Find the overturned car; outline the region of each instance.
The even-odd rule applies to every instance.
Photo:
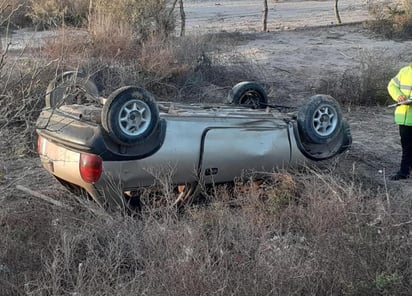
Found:
[[[116,90],[107,98],[99,97],[97,89],[93,82],[75,72],[67,72],[50,82],[46,95],[46,104],[37,121],[38,151],[43,166],[71,191],[85,192],[100,204],[107,206],[125,206],[133,198],[139,198],[134,193],[140,188],[154,185],[161,178],[166,176],[170,183],[183,189],[176,201],[184,200],[196,192],[200,185],[233,182],[235,178],[258,172],[265,172],[301,163],[306,159],[317,161],[333,157],[349,148],[352,140],[349,125],[343,117],[339,105],[332,97],[325,95],[314,95],[303,106],[294,112],[281,112],[277,106],[270,105],[265,91],[262,86],[254,82],[241,82],[232,88],[224,104],[187,104],[156,101],[152,94],[140,87],[126,86]]]

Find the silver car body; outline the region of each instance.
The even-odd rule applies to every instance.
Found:
[[[306,159],[299,148],[296,141],[293,120],[273,109],[256,110],[230,106],[210,106],[161,103],[162,109],[168,112],[160,112],[160,118],[165,121],[166,133],[159,149],[150,156],[132,160],[115,161],[103,160],[103,174],[98,181],[90,184],[83,180],[79,171],[80,153],[87,153],[81,137],[77,139],[68,137],[61,127],[54,130],[37,128],[41,140],[38,151],[44,167],[59,179],[84,189],[96,200],[101,203],[112,202],[114,196],[120,196],[121,192],[154,185],[163,179],[177,185],[182,185],[194,182],[215,183],[231,182],[236,177],[246,177],[261,172],[269,172],[277,168],[283,168]],[[77,114],[67,113],[62,110],[43,110],[43,118],[51,117],[62,126],[74,126],[80,129],[93,123],[84,120],[84,114],[91,114],[92,107],[76,106]],[[93,129],[99,129],[100,125],[94,122]]]
[[[99,203],[123,205],[126,193],[135,191],[143,187],[162,185],[210,184],[232,182],[237,178],[250,178],[303,162],[307,159],[320,160],[330,158],[348,149],[351,143],[350,128],[342,116],[338,103],[331,96],[320,95],[312,96],[298,112],[290,113],[281,112],[267,103],[267,97],[262,86],[253,82],[241,82],[234,86],[228,95],[229,103],[212,105],[157,102],[151,94],[142,88],[130,86],[119,88],[106,99],[96,97],[97,89],[92,82],[69,72],[50,83],[46,97],[46,105],[36,123],[38,138],[38,152],[44,167],[69,189],[85,191]],[[73,88],[71,83],[82,84],[73,92],[67,92]],[[100,104],[88,104],[89,100],[100,99]],[[85,100],[85,104],[76,104],[80,100]]]

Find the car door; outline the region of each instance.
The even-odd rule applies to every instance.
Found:
[[[235,177],[239,177],[243,176],[247,177],[251,174],[270,171],[277,167],[282,167],[289,163],[291,155],[288,127],[286,123],[273,126],[223,127],[216,127],[205,130],[202,138],[201,149],[201,157],[199,163],[199,173],[201,178],[207,183],[216,182],[216,183],[233,181]]]

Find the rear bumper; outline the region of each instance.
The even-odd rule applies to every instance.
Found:
[[[86,191],[99,205],[112,207],[115,206],[119,206],[123,207],[123,195],[120,182],[115,176],[116,174],[109,176],[105,173],[103,167],[103,174],[97,182],[93,183],[88,183],[83,180],[80,174],[79,164],[81,152],[80,152],[63,147],[44,137],[38,151],[41,162],[44,168],[54,176]],[[111,172],[116,171],[112,165]]]

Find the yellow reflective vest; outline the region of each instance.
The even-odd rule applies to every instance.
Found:
[[[389,82],[388,87],[388,91],[393,100],[397,101],[397,98],[402,95],[406,96],[407,99],[412,99],[412,64],[401,69],[397,75]],[[399,105],[395,110],[395,122],[396,124],[412,126],[412,105]]]

